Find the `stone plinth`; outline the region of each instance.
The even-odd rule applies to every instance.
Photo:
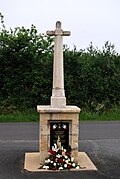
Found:
[[[78,156],[78,134],[79,120],[79,116],[80,108],[79,108],[75,106],[67,106],[63,108],[53,108],[49,106],[37,106],[37,110],[40,114],[40,127],[39,142],[40,160],[40,165],[42,165],[44,163],[45,159],[48,155],[48,151],[50,148],[50,123],[54,121],[61,121],[68,122],[69,124],[69,145],[71,146],[72,150],[72,154],[77,162]]]

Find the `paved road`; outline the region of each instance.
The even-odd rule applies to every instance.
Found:
[[[0,179],[38,179],[57,179],[55,178],[61,179],[61,178],[65,179],[69,178],[70,179],[80,179],[78,178],[85,179],[120,179],[120,121],[116,121],[112,122],[80,122],[79,146],[79,150],[87,152],[87,153],[94,163],[98,169],[97,173],[92,171],[86,172],[72,172],[44,173],[46,172],[38,173],[34,173],[23,171],[24,155],[25,152],[34,151],[38,151],[38,145],[39,123],[0,123]]]

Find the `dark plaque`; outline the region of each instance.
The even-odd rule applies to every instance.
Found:
[[[69,143],[69,123],[67,122],[63,122],[59,121],[61,122],[51,122],[50,125],[50,147],[51,149],[55,142],[56,144],[59,136],[60,140],[60,141],[63,147],[66,148],[68,147]]]

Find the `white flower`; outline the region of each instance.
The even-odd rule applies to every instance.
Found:
[[[44,164],[43,169],[47,169],[45,170],[49,169],[49,166],[45,166]]]
[[[77,166],[76,169],[79,169],[81,167]]]
[[[52,164],[55,166],[56,166],[56,163]]]
[[[64,167],[59,167],[59,170],[62,170],[63,168]]]
[[[71,162],[75,161],[74,160],[74,157],[71,157]]]
[[[75,163],[73,163],[72,166],[75,167]]]
[[[45,163],[48,163],[48,160],[45,160]]]
[[[54,142],[54,147],[57,148],[56,142],[55,144]]]
[[[68,160],[64,161],[68,164],[69,161]]]
[[[56,151],[57,150],[57,146],[55,142],[54,144],[53,151]]]
[[[64,167],[67,168],[67,164],[64,164]]]
[[[48,161],[47,159],[48,163],[52,160],[48,159]]]
[[[55,156],[58,158],[60,158],[62,156],[59,154]]]
[[[58,152],[59,148],[57,148],[57,146],[54,142],[54,146],[52,146],[52,150],[56,152]]]
[[[50,163],[53,163],[53,161],[50,161]]]
[[[64,149],[64,152],[66,152],[66,149]]]
[[[69,157],[65,155],[65,159],[67,159]]]

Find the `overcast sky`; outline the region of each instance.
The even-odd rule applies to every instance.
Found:
[[[11,27],[11,28],[24,26],[26,28],[30,28],[31,24],[33,24],[36,26],[39,33],[46,33],[47,30],[54,30],[56,21],[58,20],[62,22],[62,30],[71,30],[71,36],[67,37],[64,37],[64,43],[68,45],[69,47],[73,48],[73,45],[76,45],[78,50],[82,48],[86,48],[92,41],[94,46],[98,46],[99,49],[106,41],[110,41],[111,43],[115,44],[117,51],[120,51],[120,0],[0,0],[0,11],[4,16],[4,20],[7,28]]]

